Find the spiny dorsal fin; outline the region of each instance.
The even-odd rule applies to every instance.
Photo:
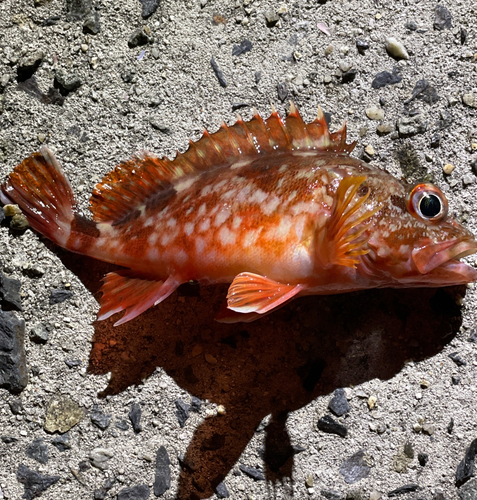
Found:
[[[356,144],[346,144],[346,125],[335,133],[330,133],[323,113],[319,107],[317,118],[309,124],[305,124],[295,105],[291,102],[289,115],[284,121],[272,106],[272,113],[265,121],[256,111],[251,121],[245,122],[239,117],[234,125],[229,127],[224,122],[217,132],[211,134],[206,130],[197,142],[190,141],[188,151],[177,154],[174,160],[160,159],[148,153],[144,153],[122,163],[104,177],[102,181],[95,187],[90,203],[94,221],[101,222],[120,223],[127,218],[128,214],[136,210],[138,206],[147,204],[147,200],[173,189],[174,182],[183,177],[216,168],[225,168],[237,162],[258,156],[296,150],[314,150],[318,152],[350,153]]]

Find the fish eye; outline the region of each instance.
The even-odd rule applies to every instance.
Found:
[[[408,197],[407,203],[409,212],[415,217],[427,223],[437,223],[441,221],[446,217],[448,209],[448,204],[446,198],[439,188],[431,184],[419,184],[413,188]]]

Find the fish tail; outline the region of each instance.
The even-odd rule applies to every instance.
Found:
[[[69,248],[68,241],[71,235],[73,226],[80,228],[85,225],[83,218],[76,213],[76,202],[71,186],[55,156],[47,147],[43,146],[40,151],[33,154],[16,167],[7,180],[0,188],[0,201],[5,204],[18,204],[33,229],[64,248]]]

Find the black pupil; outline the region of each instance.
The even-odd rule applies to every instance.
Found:
[[[425,194],[421,199],[419,205],[420,210],[423,216],[431,218],[437,216],[441,211],[441,202],[439,198],[435,195],[431,194]]]

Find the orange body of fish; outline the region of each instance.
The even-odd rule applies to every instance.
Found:
[[[331,134],[321,111],[315,121],[306,125],[293,104],[285,121],[275,111],[266,121],[257,114],[248,122],[238,121],[231,127],[224,125],[214,134],[207,133],[172,161],[144,154],[118,166],[97,185],[91,199],[92,221],[79,215],[70,185],[53,154],[46,148],[24,160],[1,188],[2,203],[18,203],[34,229],[66,249],[128,268],[105,275],[99,320],[126,311],[116,324],[124,323],[169,296],[181,283],[196,280],[204,284],[225,282],[230,284],[226,306],[217,319],[226,322],[254,320],[300,295],[339,293],[366,288],[448,286],[477,280],[477,271],[457,259],[477,251],[477,243],[472,234],[448,215],[446,197],[436,186],[427,184],[409,185],[349,155],[355,144],[346,144],[346,129]]]

